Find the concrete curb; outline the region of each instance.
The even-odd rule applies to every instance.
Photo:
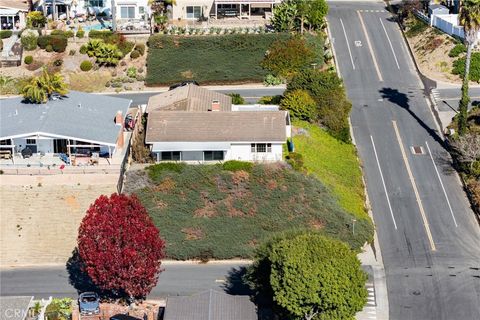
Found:
[[[184,261],[176,260],[166,260],[162,261],[161,266],[178,265],[229,265],[252,264],[254,260],[244,259],[232,259],[230,260],[212,260],[205,263],[198,260],[188,260]],[[44,268],[61,267],[65,267],[66,263],[44,263],[40,264],[30,264],[8,265],[0,265],[0,270],[4,271],[6,270],[20,268],[30,269],[37,268]]]

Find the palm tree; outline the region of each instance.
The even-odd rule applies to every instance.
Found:
[[[478,39],[478,33],[480,30],[480,0],[464,0],[460,12],[459,19],[460,25],[464,26],[464,34],[467,45],[467,53],[463,81],[461,90],[462,92],[462,96],[459,104],[458,127],[459,136],[465,134],[467,127],[467,119],[468,107],[470,100],[468,91],[469,87],[469,77],[471,56],[472,50]]]
[[[28,84],[25,85],[22,89],[22,93],[25,99],[33,103],[46,103],[51,96],[51,95],[55,93],[63,95],[69,92],[62,76],[58,73],[53,74],[49,74],[46,68],[44,68],[41,75],[37,77],[33,77]]]

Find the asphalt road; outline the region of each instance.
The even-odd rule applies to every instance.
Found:
[[[233,93],[237,93],[241,95],[245,99],[247,103],[256,103],[261,97],[266,96],[272,96],[279,95],[283,94],[284,90],[283,88],[261,88],[241,89],[237,89],[233,87],[230,89],[216,89],[216,91],[226,94]],[[132,105],[146,104],[151,96],[160,93],[158,92],[141,92],[139,93],[129,93],[111,94],[111,96],[124,98],[132,100]]]
[[[188,295],[210,289],[215,288],[220,290],[225,289],[228,283],[236,284],[232,289],[237,293],[243,293],[244,288],[238,286],[235,275],[239,275],[243,264],[225,264],[204,264],[200,265],[188,264],[173,264],[161,265],[165,270],[161,274],[157,285],[148,297],[151,299],[162,298],[173,295]],[[78,295],[76,289],[69,282],[69,274],[64,266],[58,266],[54,267],[41,267],[9,268],[0,270],[0,295],[5,296],[34,295],[35,299],[46,298],[50,296],[57,297],[69,297],[76,298]],[[228,277],[231,273],[232,277]]]
[[[340,71],[343,76],[348,94],[354,104],[351,117],[355,137],[363,167],[386,272],[390,315],[390,319],[412,320],[435,319],[480,319],[480,229],[456,175],[451,166],[451,160],[442,145],[443,141],[439,133],[425,96],[424,90],[399,29],[381,3],[333,2],[330,6],[329,21]],[[421,154],[414,154],[411,147],[417,147]]]
[[[461,95],[461,91],[460,88],[440,88],[433,90],[433,95],[439,109],[439,111],[458,111],[459,103]],[[469,95],[471,100],[472,106],[480,104],[480,88],[477,87],[469,89]]]

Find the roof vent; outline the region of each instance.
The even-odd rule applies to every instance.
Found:
[[[15,109],[15,111],[14,115],[17,116],[18,114],[18,109]]]
[[[51,98],[51,100],[55,101],[60,99],[61,96],[57,93],[53,93],[50,98]]]
[[[82,107],[81,103],[78,103],[77,107],[80,108]]]

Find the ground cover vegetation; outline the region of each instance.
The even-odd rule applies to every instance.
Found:
[[[480,214],[480,107],[473,107],[468,113],[466,118],[467,122],[465,132],[463,135],[455,135],[449,136],[449,142],[452,148],[452,154],[454,158],[456,167],[465,182],[469,196],[473,207],[478,214]],[[459,122],[459,116],[458,113],[450,127],[456,131],[458,131]]]
[[[292,36],[288,34],[236,34],[204,36],[178,36],[157,34],[150,37],[147,62],[148,67],[147,71],[146,84],[151,86],[170,84],[184,80],[194,79],[201,84],[218,83],[229,83],[262,82],[268,73],[261,65],[267,50],[275,41],[288,39]]]
[[[355,146],[351,144],[341,142],[330,135],[325,130],[314,124],[303,121],[295,121],[296,134],[293,138],[293,142],[295,147],[295,151],[303,156],[304,169],[315,176],[330,189],[337,198],[340,206],[345,210],[353,214],[358,219],[362,219],[371,223],[365,208],[365,197],[363,180]]]
[[[174,259],[211,258],[225,259],[237,257],[251,258],[257,245],[275,233],[293,229],[310,229],[346,242],[357,251],[372,237],[373,228],[369,220],[359,220],[355,226],[355,235],[352,231],[352,220],[356,217],[339,207],[336,200],[325,186],[313,176],[307,176],[282,164],[264,165],[230,161],[223,164],[190,166],[180,163],[165,163],[153,165],[144,170],[131,171],[127,172],[125,191],[137,194],[147,209],[156,226],[162,229],[162,233],[168,244],[166,250],[167,256]]]
[[[109,197],[102,195],[91,205],[81,223],[78,234],[78,252],[81,259],[82,268],[88,275],[92,281],[99,289],[109,292],[111,296],[132,299],[144,298],[156,284],[161,270],[161,261],[164,257],[164,251],[165,243],[142,204],[135,196],[113,194]]]
[[[353,251],[344,243],[312,232],[293,232],[276,236],[260,246],[256,251],[254,263],[249,267],[245,278],[254,290],[257,303],[262,307],[271,308],[280,319],[354,319],[355,313],[361,311],[367,300],[367,291],[365,287],[367,276],[360,266],[360,262]]]

